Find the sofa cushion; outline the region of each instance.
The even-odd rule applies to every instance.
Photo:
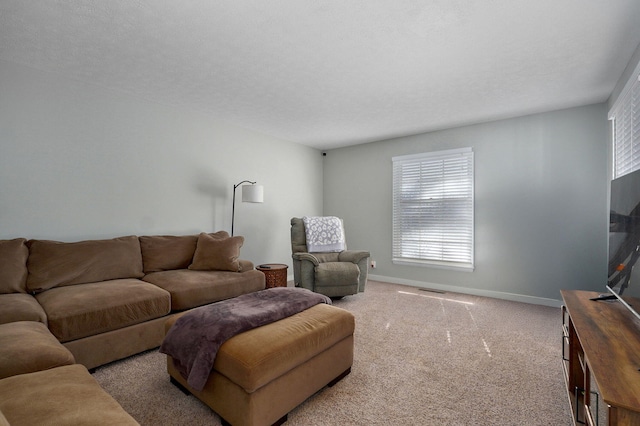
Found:
[[[143,269],[144,273],[149,273],[167,270],[182,269],[186,269],[192,261],[196,247],[198,235],[189,235],[187,236],[143,236],[139,237],[143,263]]]
[[[27,269],[27,260],[29,253],[26,244],[26,239],[22,238],[8,240],[0,240],[0,294],[13,293],[26,293]]]
[[[141,251],[138,237],[133,236],[102,240],[90,240],[70,243],[41,240],[31,240],[27,243],[29,248],[27,289],[32,292],[39,292],[56,287],[126,278],[139,278],[143,276]]]
[[[358,285],[358,282],[360,271],[357,264],[348,262],[325,262],[315,267],[315,285],[320,287],[327,286],[341,286]]]
[[[310,253],[317,258],[320,263],[333,262],[339,262],[340,260],[340,253],[335,252],[319,253],[315,252],[317,253]]]
[[[168,292],[154,285],[135,279],[120,279],[96,283],[58,287],[36,295],[37,300],[43,307],[47,315],[49,329],[61,342],[65,342],[110,331],[164,316],[170,312],[170,306],[171,298]]]
[[[42,307],[32,295],[24,293],[15,293],[11,294],[0,294],[0,324],[8,323],[18,321],[37,321],[46,324],[47,320],[46,314]]]
[[[75,359],[69,350],[62,345],[50,332],[45,325],[39,322],[27,321],[21,321],[4,324],[0,324],[0,379],[15,375],[33,372],[75,363]]]
[[[240,269],[239,261],[240,249],[244,242],[244,237],[240,236],[228,237],[221,238],[216,235],[212,235],[205,233],[201,233],[198,237],[197,246],[193,257],[193,261],[188,268],[194,270],[207,270],[230,271],[238,272]]]
[[[101,388],[85,367],[79,364],[75,364],[37,372],[0,379],[0,410],[12,426],[35,425],[85,425],[90,426],[139,425],[120,405],[117,401]]]
[[[171,304],[172,310],[176,311],[188,309],[226,299],[251,292],[265,289],[265,277],[262,272],[252,269],[242,272],[216,271],[200,271],[183,269],[179,270],[156,272],[147,275],[142,279],[168,291],[171,295]]]

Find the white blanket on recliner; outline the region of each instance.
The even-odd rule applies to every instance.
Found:
[[[342,222],[338,217],[329,216],[323,217],[307,217],[303,217],[307,247],[307,252],[339,252],[345,250],[345,245],[344,232]]]

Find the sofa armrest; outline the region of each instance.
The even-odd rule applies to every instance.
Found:
[[[0,324],[21,321],[36,321],[47,324],[47,316],[44,310],[35,297],[26,293],[12,293],[8,294],[0,294]]]
[[[248,260],[238,259],[239,265],[240,265],[240,269],[239,272],[246,272],[254,269],[254,263]]]
[[[307,261],[311,262],[315,265],[313,266],[318,266],[320,263],[318,259],[313,255],[309,253],[303,252],[293,253],[292,257],[294,260],[303,261]]]
[[[346,250],[340,253],[339,257],[339,261],[343,262],[347,262],[358,263],[362,260],[370,257],[370,252],[366,251]]]

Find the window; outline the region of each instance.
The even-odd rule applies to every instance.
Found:
[[[417,264],[467,269],[473,269],[474,202],[473,177],[473,153],[471,148],[421,154],[393,157],[393,263]]]
[[[613,123],[613,177],[616,178],[640,169],[640,75],[640,64],[639,64],[630,80],[626,85],[618,99],[609,114],[609,118]]]

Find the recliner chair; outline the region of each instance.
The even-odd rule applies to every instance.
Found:
[[[338,298],[364,291],[368,275],[368,260],[371,254],[367,251],[346,250],[346,242],[343,250],[328,252],[309,252],[307,248],[307,241],[304,220],[300,218],[291,218],[291,240],[294,276],[295,285],[334,298]]]

